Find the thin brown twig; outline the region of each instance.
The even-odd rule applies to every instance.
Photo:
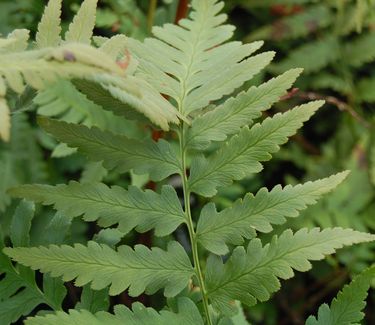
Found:
[[[324,100],[329,103],[337,107],[341,111],[347,111],[350,115],[361,123],[368,129],[371,125],[347,103],[333,96],[327,95],[322,95],[311,91],[307,92],[300,91],[298,88],[292,88],[288,93],[280,98],[280,100],[286,100],[291,98],[296,97],[309,100]]]
[[[187,16],[189,4],[189,0],[180,0],[178,6],[176,13],[175,22],[175,24],[178,24],[179,21]]]
[[[319,94],[312,92],[302,92],[300,91],[295,94],[300,98],[311,100],[319,100],[321,99],[335,106],[341,111],[349,113],[350,115],[362,124],[367,128],[369,128],[370,124],[356,111],[350,105],[343,101],[333,96],[327,96]]]

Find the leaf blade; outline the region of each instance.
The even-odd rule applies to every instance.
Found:
[[[211,256],[208,263],[206,277],[208,294],[215,308],[229,314],[234,311],[229,302],[234,299],[249,305],[255,304],[257,300],[267,301],[272,293],[280,289],[280,283],[278,279],[290,279],[294,274],[293,269],[302,272],[308,271],[311,267],[309,260],[321,260],[326,255],[334,253],[336,249],[341,248],[345,245],[351,245],[356,243],[374,241],[375,236],[350,229],[334,228],[328,228],[321,231],[318,227],[309,230],[302,229],[293,234],[291,230],[284,231],[279,238],[275,235],[270,244],[263,246],[259,239],[251,240],[246,250],[242,247],[237,247],[228,261],[223,265],[221,259]]]
[[[264,232],[268,233],[273,229],[272,224],[278,225],[284,223],[287,217],[297,217],[300,211],[315,203],[322,195],[331,191],[347,177],[348,172],[343,172],[327,178],[294,186],[287,186],[283,188],[278,185],[269,192],[264,188],[258,191],[255,196],[248,195],[242,200],[237,200],[233,206],[218,213],[213,205],[206,205],[202,210],[197,227],[197,236],[200,243],[207,249],[216,254],[221,255],[228,253],[229,250],[227,244],[241,245],[243,242],[243,238],[251,239],[254,235],[254,231]]]
[[[107,227],[117,224],[120,231],[125,234],[135,228],[139,231],[144,232],[154,228],[156,236],[164,236],[173,232],[180,224],[185,222],[185,216],[175,190],[170,186],[164,186],[160,194],[149,190],[143,191],[133,186],[129,186],[128,191],[118,186],[109,187],[102,183],[80,183],[72,181],[67,185],[61,184],[56,186],[44,185],[23,185],[9,190],[8,192],[14,197],[21,197],[48,205],[54,205],[54,208],[63,214],[72,217],[76,217],[82,215],[85,221],[97,221],[100,226]]]
[[[5,248],[4,252],[14,260],[33,269],[39,269],[44,273],[49,272],[52,277],[62,276],[64,281],[75,279],[75,285],[80,286],[90,283],[93,289],[98,290],[110,286],[109,295],[116,295],[128,288],[130,296],[139,296],[142,292],[153,293],[163,287],[165,296],[172,297],[179,293],[187,284],[194,271],[189,259],[181,245],[176,242],[170,242],[167,252],[155,247],[151,249],[141,245],[135,245],[134,250],[128,246],[120,246],[117,252],[106,245],[100,245],[92,241],[86,246],[77,243],[73,247],[65,245],[60,246],[52,245],[48,247],[16,248]]]
[[[231,184],[233,180],[238,180],[253,173],[259,172],[262,168],[260,161],[265,161],[271,159],[271,154],[279,150],[279,146],[287,141],[288,137],[294,134],[298,128],[314,114],[317,109],[323,105],[324,101],[315,101],[297,107],[283,114],[276,114],[273,118],[268,118],[261,123],[255,125],[250,129],[246,127],[242,129],[238,135],[233,137],[213,155],[207,158],[200,157],[193,159],[191,169],[189,180],[189,189],[194,192],[203,196],[209,197],[217,194],[217,187],[223,186]]]

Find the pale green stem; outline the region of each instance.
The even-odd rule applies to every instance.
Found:
[[[198,251],[198,246],[197,237],[195,231],[191,214],[190,205],[190,192],[188,188],[188,183],[186,171],[186,150],[184,147],[184,139],[185,127],[183,124],[180,129],[180,137],[179,135],[182,167],[181,175],[183,188],[184,198],[185,214],[186,214],[188,230],[190,239],[192,252],[194,267],[196,275],[200,288],[204,310],[206,318],[208,325],[213,325],[213,323],[209,311],[209,306],[207,294],[203,274],[201,268],[199,256]]]

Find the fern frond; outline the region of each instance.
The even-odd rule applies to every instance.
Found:
[[[0,53],[15,53],[24,51],[28,47],[28,43],[30,31],[26,29],[16,29],[10,33],[4,41],[10,41],[7,43],[3,44],[3,45],[0,49]]]
[[[10,202],[10,197],[6,192],[8,188],[19,184],[37,182],[41,183],[46,181],[46,162],[44,161],[40,146],[38,145],[35,132],[28,122],[25,114],[22,113],[12,114],[11,120],[12,126],[9,144],[5,145],[0,145],[0,204],[0,210],[2,213]],[[24,168],[26,164],[29,168]]]
[[[363,79],[359,81],[358,86],[358,90],[357,88],[358,95],[357,95],[361,102],[362,101],[368,102],[372,103],[375,102],[375,91],[374,93],[375,85],[375,78],[363,78]]]
[[[68,81],[64,80],[60,80],[37,94],[33,101],[38,107],[38,114],[49,117],[57,117],[61,120],[72,123],[82,123],[87,126],[94,126],[102,127],[105,122],[105,112],[96,104],[88,100],[84,95],[77,91],[75,87]],[[98,116],[95,120],[94,116]]]
[[[0,55],[1,62],[0,67],[0,74],[6,81],[8,86],[16,92],[21,93],[24,91],[25,83],[36,89],[41,89],[45,88],[47,84],[57,80],[59,78],[89,78],[96,74],[106,73],[123,75],[123,71],[101,51],[84,45],[71,43],[57,48],[42,50],[38,50],[7,54]],[[69,60],[65,59],[67,54],[69,54]]]
[[[330,307],[326,304],[321,305],[318,312],[318,317],[311,316],[306,320],[306,325],[344,325],[357,324],[363,319],[364,315],[361,311],[363,310],[366,305],[365,299],[366,299],[368,290],[372,279],[375,278],[375,267],[373,266],[355,277],[350,284],[345,286],[342,291],[340,291],[336,299],[334,298]]]
[[[128,38],[124,35],[120,34],[114,36],[107,40],[100,46],[100,50],[102,51],[113,58],[113,59],[117,59],[121,53],[123,57],[125,53],[124,53],[127,46],[127,42]]]
[[[297,217],[300,211],[315,203],[322,195],[332,190],[346,178],[349,172],[344,172],[324,179],[294,186],[289,185],[285,187],[277,186],[269,192],[266,188],[262,188],[255,196],[248,194],[245,198],[234,203],[233,207],[228,208],[220,212],[216,211],[214,204],[210,203],[203,208],[197,226],[197,236],[200,243],[207,249],[216,254],[221,255],[228,253],[228,249],[227,244],[241,245],[244,237],[248,239],[254,237],[254,230],[262,232],[269,232],[273,229],[272,224],[281,224],[285,222],[287,217]]]
[[[264,40],[268,40],[268,39],[277,41],[295,39],[308,36],[312,32],[316,31],[318,29],[324,28],[330,25],[334,17],[328,7],[329,6],[317,4],[316,6],[310,6],[306,8],[300,13],[294,14],[277,20],[252,32],[245,39],[245,41],[252,41],[260,39]],[[311,25],[313,21],[315,25]]]
[[[318,108],[323,105],[324,101],[315,101],[297,107],[283,114],[276,114],[273,118],[268,118],[261,123],[254,125],[251,129],[244,127],[238,135],[234,136],[222,147],[213,155],[207,158],[199,157],[192,160],[191,171],[189,179],[189,186],[190,190],[201,195],[209,197],[217,194],[217,187],[223,186],[231,184],[233,180],[239,180],[253,173],[261,171],[262,167],[259,161],[265,161],[271,159],[271,154],[279,150],[279,146],[287,141],[288,137],[294,134],[299,127],[313,115]]]
[[[247,305],[254,305],[257,300],[264,301],[268,300],[271,294],[279,290],[280,286],[279,278],[288,279],[294,276],[293,269],[302,272],[312,269],[309,260],[321,260],[326,255],[334,253],[336,249],[348,245],[375,240],[375,236],[350,229],[335,228],[322,230],[315,228],[310,230],[302,229],[293,234],[291,230],[284,231],[280,237],[274,236],[270,244],[263,246],[259,239],[251,240],[246,250],[242,247],[236,247],[229,259],[224,265],[220,257],[212,255],[208,260],[206,277],[208,294],[215,309],[225,313],[233,312],[232,300],[238,300]]]
[[[69,81],[61,79],[46,89],[39,92],[33,101],[38,107],[38,114],[49,117],[54,117],[61,121],[72,123],[80,123],[89,127],[95,126],[101,129],[116,132],[120,132],[124,135],[134,136],[130,130],[133,123],[125,119],[117,117],[111,112],[104,109],[100,106],[88,99],[85,95],[78,91],[76,87]],[[52,153],[52,157],[63,157],[76,152],[76,149],[69,148],[65,144],[61,143],[54,148]],[[126,108],[133,113],[137,111],[130,107]],[[96,87],[102,89],[98,84]]]
[[[90,159],[94,161],[103,161],[104,167],[111,169],[115,168],[120,172],[125,172],[133,169],[136,173],[141,174],[149,173],[150,177],[154,180],[160,180],[165,178],[172,174],[180,172],[181,168],[177,156],[168,142],[163,140],[156,142],[149,140],[145,140],[141,141],[129,138],[106,131],[102,131],[96,127],[88,128],[82,125],[77,125],[44,118],[39,118],[39,123],[47,132],[51,134],[60,141],[69,145],[70,147],[75,148]]]
[[[340,56],[340,49],[339,44],[337,38],[333,37],[326,37],[326,38],[308,43],[301,46],[293,50],[288,57],[282,60],[278,63],[271,66],[270,69],[272,72],[279,73],[292,68],[296,66],[303,68],[305,73],[310,73],[318,71],[322,69],[339,58]]]
[[[34,291],[25,289],[16,295],[12,297],[7,300],[0,302],[0,318],[1,324],[12,324],[17,321],[20,317],[25,316],[29,314],[39,305],[46,302]]]
[[[97,291],[110,285],[109,295],[116,295],[129,288],[129,295],[137,296],[144,292],[151,294],[164,287],[164,296],[171,297],[177,295],[187,284],[194,271],[183,247],[176,242],[170,242],[167,252],[155,247],[151,249],[141,245],[135,245],[134,250],[128,246],[120,246],[116,251],[105,245],[100,245],[92,241],[86,246],[77,243],[73,247],[65,245],[60,246],[52,245],[48,247],[18,248],[5,248],[4,252],[14,260],[35,270],[38,269],[44,273],[48,272],[54,277],[62,276],[64,281],[70,281],[74,279],[77,286],[82,286],[91,282],[91,287]]]
[[[292,85],[298,76],[303,71],[300,69],[294,69],[286,72],[284,74],[272,79],[258,87],[251,87],[248,91],[240,93],[237,97],[228,99],[224,104],[217,107],[213,110],[194,119],[191,126],[187,132],[185,146],[200,149],[204,149],[212,141],[224,141],[228,136],[238,132],[241,127],[251,124],[252,120],[260,116],[262,111],[269,109],[272,105],[280,99]]]
[[[133,325],[147,324],[158,325],[174,324],[183,325],[204,325],[203,321],[197,308],[193,302],[187,298],[183,297],[178,299],[178,313],[174,313],[170,311],[163,310],[159,313],[153,309],[144,307],[141,303],[134,303],[131,310],[123,305],[118,305],[114,307],[114,314],[103,312],[98,312],[95,315],[85,310],[72,310],[68,313],[59,311],[55,314],[51,314],[44,316],[37,316],[26,320],[24,325],[53,325],[57,324],[70,325],[74,325],[78,324],[83,325]]]
[[[351,65],[355,67],[359,67],[374,60],[375,58],[375,32],[369,32],[371,33],[364,34],[357,38],[357,39],[346,45],[345,50],[345,60]]]
[[[93,30],[95,25],[97,0],[84,0],[80,7],[78,12],[73,19],[72,23],[69,26],[69,28],[65,35],[65,40],[69,42],[77,42],[86,44],[90,44],[93,33]]]
[[[62,0],[50,0],[45,8],[42,18],[38,25],[38,30],[36,36],[36,43],[38,48],[54,47],[59,45],[61,41],[61,35],[60,37],[61,29],[61,14]]]
[[[93,221],[98,220],[98,224],[103,227],[108,227],[118,223],[119,230],[125,234],[134,228],[140,232],[144,232],[154,228],[156,236],[164,236],[173,232],[180,224],[185,222],[185,216],[175,190],[169,186],[164,186],[160,194],[149,190],[143,191],[131,185],[127,191],[120,187],[114,186],[110,188],[101,183],[93,184],[82,184],[75,182],[71,182],[67,185],[59,185],[55,186],[45,185],[23,185],[9,190],[8,193],[15,197],[20,197],[47,205],[54,205],[54,208],[67,216],[74,217],[82,215],[86,221]]]
[[[136,54],[140,63],[138,73],[162,93],[172,97],[175,101],[180,112],[187,115],[193,111],[205,107],[212,101],[217,100],[229,94],[258,72],[272,60],[274,52],[265,53],[249,58],[249,56],[261,46],[263,42],[257,42],[250,44],[243,44],[239,42],[222,43],[228,40],[233,35],[233,26],[221,24],[226,20],[226,15],[219,14],[224,4],[215,0],[206,0],[202,1],[194,0],[192,4],[193,11],[189,19],[181,19],[178,26],[166,23],[163,27],[154,27],[153,32],[156,38],[148,38],[142,43],[129,39],[129,46],[132,53]],[[161,53],[157,57],[155,53]]]
[[[55,309],[60,309],[66,292],[62,282],[56,282],[52,290],[59,292],[51,294],[48,277],[43,278],[43,288],[44,292],[40,290],[35,281],[34,271],[13,265],[11,261],[7,256],[0,252],[0,272],[2,276],[0,283],[0,323],[3,325],[10,325],[17,321],[20,317],[28,315],[40,304],[46,304]],[[14,246],[29,246],[29,234],[31,227],[31,222],[34,216],[35,205],[26,201],[22,201],[17,207],[11,221],[10,232],[10,237]],[[3,248],[2,238],[0,242],[0,247]]]
[[[113,98],[133,107],[150,119],[151,121],[165,130],[169,130],[168,122],[179,124],[179,118],[189,124],[189,121],[180,113],[164,98],[152,87],[146,81],[141,78],[135,77],[130,75],[122,78],[102,74],[93,76],[92,80],[100,84],[102,88],[110,94]]]

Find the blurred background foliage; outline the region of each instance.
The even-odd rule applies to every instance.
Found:
[[[237,27],[235,38],[247,42],[265,40],[264,48],[277,51],[276,58],[266,71],[252,80],[252,84],[260,83],[293,67],[304,67],[304,72],[288,95],[272,109],[271,114],[312,99],[325,99],[327,103],[318,113],[266,166],[262,173],[221,190],[215,201],[221,209],[246,193],[256,191],[263,186],[270,188],[277,184],[291,184],[324,177],[344,169],[352,170],[350,178],[334,192],[307,210],[298,218],[289,220],[285,227],[294,228],[320,226],[326,227],[333,226],[349,227],[375,233],[375,0],[227,0],[225,9],[229,16],[229,21]],[[14,97],[11,103],[12,115],[12,134],[10,143],[0,143],[0,208],[2,229],[6,233],[17,205],[6,195],[6,189],[17,184],[28,183],[65,183],[69,180],[93,181],[105,180],[106,184],[129,185],[152,188],[156,186],[144,176],[130,175],[126,178],[108,172],[98,163],[90,163],[63,144],[59,144],[37,128],[35,121],[36,113],[123,133],[134,138],[153,136],[154,140],[164,136],[160,131],[148,129],[132,121],[119,122],[113,114],[99,109],[90,99],[90,93],[80,92],[70,82],[60,82],[37,96],[30,90],[20,97]],[[302,324],[307,315],[313,313],[322,302],[330,301],[344,283],[375,260],[375,245],[364,245],[344,250],[324,262],[317,263],[310,273],[297,275],[293,280],[283,283],[285,289],[276,294],[273,300],[243,311],[252,324]],[[119,32],[142,40],[150,34],[151,26],[176,21],[177,7],[186,1],[170,0],[99,0],[96,35],[108,37]],[[85,242],[91,238],[116,244],[116,234],[109,229],[100,231],[95,225],[84,223],[77,218],[73,220],[43,207],[37,207],[38,211],[31,233],[32,244]],[[5,36],[15,28],[28,28],[35,34],[46,0],[0,0],[0,33]],[[164,245],[162,241],[147,234],[129,234],[125,239],[129,243]],[[63,24],[66,28],[81,1],[75,0],[63,0]],[[375,295],[372,289],[368,299],[366,324],[375,324]],[[131,304],[132,300],[125,294],[115,298],[113,302]],[[205,202],[195,198],[193,214],[198,214],[200,208]],[[76,292],[70,288],[68,306],[74,306]],[[158,306],[146,296],[140,296],[143,303]],[[185,242],[182,231],[179,240]]]

